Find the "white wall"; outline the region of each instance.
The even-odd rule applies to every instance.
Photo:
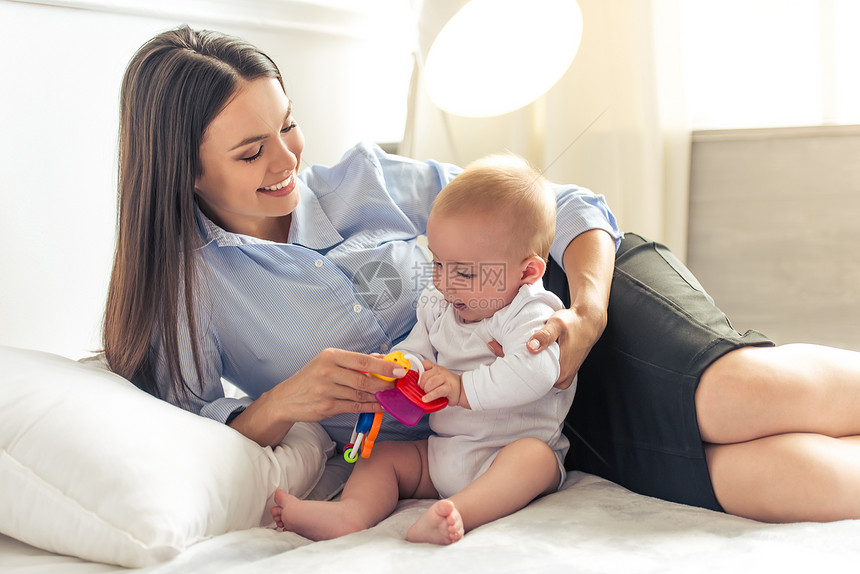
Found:
[[[778,343],[810,342],[860,350],[860,254],[854,242],[860,210],[860,126],[815,127],[709,131],[696,133],[693,140],[688,265],[739,331],[753,328],[764,333]]]
[[[45,350],[76,359],[100,347],[101,322],[114,245],[115,211],[115,155],[119,88],[125,65],[139,46],[155,34],[183,23],[239,35],[258,45],[278,63],[307,141],[305,162],[331,164],[357,140],[398,141],[402,135],[411,62],[409,3],[398,0],[371,0],[357,4],[344,0],[247,0],[243,2],[184,0],[115,0],[108,2],[61,0],[41,4],[0,0],[0,67],[3,85],[0,99],[0,344]]]

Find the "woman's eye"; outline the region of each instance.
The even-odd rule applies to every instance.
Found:
[[[291,131],[298,126],[295,122],[291,122],[288,126],[284,127],[281,131],[281,133],[287,133]]]
[[[241,158],[244,162],[250,163],[254,161],[260,157],[262,153],[263,148],[262,144],[257,152],[253,155],[249,157]]]
[[[466,279],[471,279],[475,277],[475,274],[461,271],[458,271],[456,274],[458,277]]]

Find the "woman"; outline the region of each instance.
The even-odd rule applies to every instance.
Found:
[[[336,441],[345,441],[358,413],[379,411],[372,394],[384,384],[364,373],[399,376],[393,366],[367,353],[384,352],[414,325],[414,302],[431,272],[417,243],[435,194],[460,171],[457,167],[399,158],[359,145],[332,168],[314,167],[298,175],[304,142],[275,64],[252,46],[234,38],[182,28],[159,35],[142,47],[129,65],[122,87],[118,243],[106,310],[105,352],[112,369],[165,400],[226,423],[263,445],[277,445],[296,421],[320,421]],[[573,463],[643,493],[765,520],[828,520],[860,516],[860,419],[860,359],[857,354],[818,347],[758,348],[771,343],[758,334],[738,335],[685,269],[665,249],[630,235],[621,243],[612,280],[619,230],[600,198],[572,186],[558,187],[558,231],[551,255],[566,271],[557,268],[549,283],[569,296],[569,305],[535,334],[535,353],[558,338],[563,370],[557,386],[566,387],[582,365],[577,399],[571,416]],[[383,438],[421,438],[429,430],[393,424],[384,429]],[[223,375],[248,393],[249,400],[225,399],[219,383]]]
[[[416,239],[423,231],[435,194],[461,170],[452,166],[393,157],[367,146],[356,146],[333,168],[315,167],[298,177],[304,141],[274,62],[247,43],[215,33],[182,28],[158,36],[141,48],[129,65],[121,91],[120,186],[118,245],[106,309],[105,352],[112,369],[159,397],[230,425],[262,445],[277,445],[296,421],[321,421],[336,441],[348,440],[357,412],[380,411],[373,394],[387,385],[363,372],[393,376],[391,364],[366,354],[384,351],[404,337],[415,323],[415,302],[433,269]],[[567,265],[575,303],[549,323],[555,339],[563,329],[567,363],[559,382],[568,386],[603,325],[617,229],[601,198],[569,185],[559,190],[559,237],[553,253]],[[256,400],[224,399],[220,383],[223,375]],[[426,425],[414,432],[393,424],[380,437],[426,436]]]

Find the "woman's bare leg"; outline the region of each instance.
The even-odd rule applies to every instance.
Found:
[[[860,353],[816,345],[792,344],[772,348],[748,347],[736,350],[720,358],[704,372],[696,393],[696,405],[700,431],[705,442],[723,444],[743,442],[777,434],[796,432],[810,432],[834,437],[860,435]]]
[[[825,521],[860,517],[860,436],[860,401],[860,353],[813,345],[798,344],[771,348],[746,348],[731,352],[714,363],[703,375],[696,394],[696,406],[702,438],[710,444],[706,448],[709,470],[717,499],[726,511],[733,514],[770,522]]]
[[[830,521],[860,517],[860,437],[834,438],[818,434],[792,433],[772,436],[738,444],[705,446],[708,464],[717,499],[728,513],[768,522]]]
[[[400,498],[434,498],[438,495],[429,478],[427,459],[427,441],[412,442],[385,442],[377,444],[371,457],[367,459],[359,459],[338,501],[317,501],[301,500],[282,491],[275,492],[276,507],[272,508],[272,514],[278,526],[314,540],[330,539],[371,527],[387,517],[395,508]]]

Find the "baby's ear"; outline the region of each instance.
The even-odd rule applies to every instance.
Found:
[[[542,278],[546,268],[546,262],[540,257],[535,255],[526,259],[523,263],[521,280],[522,284],[533,284],[537,281]]]

